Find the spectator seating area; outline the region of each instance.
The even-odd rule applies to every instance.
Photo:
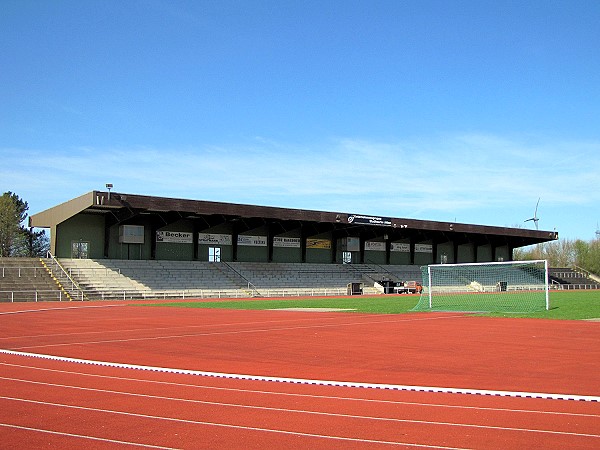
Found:
[[[322,264],[226,262],[214,263],[194,261],[158,261],[61,259],[60,263],[64,270],[74,280],[89,299],[126,298],[159,298],[176,297],[181,298],[202,297],[265,297],[299,295],[343,295],[347,293],[347,284],[355,282],[364,283],[364,293],[377,294],[383,292],[375,283],[382,279],[406,280],[411,279],[420,280],[420,268],[413,266],[389,266],[383,269],[379,266]]]
[[[39,258],[0,258],[0,302],[68,300],[68,294],[61,287],[42,263]]]
[[[555,286],[563,290],[574,289],[600,289],[600,280],[582,269],[562,268],[549,268],[549,274],[550,282]]]
[[[363,293],[372,295],[383,293],[382,281],[421,281],[421,267],[406,265],[381,266],[374,264],[321,264],[226,262],[214,263],[195,261],[157,261],[69,259],[0,258],[0,301],[36,301],[76,299],[80,300],[164,298],[269,297],[310,295],[346,295],[348,283],[363,283]],[[550,272],[551,283],[558,289],[600,289],[600,280],[592,278],[584,271],[565,268],[552,268]]]

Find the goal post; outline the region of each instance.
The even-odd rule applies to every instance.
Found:
[[[435,264],[422,267],[423,289],[418,304],[412,309],[419,311],[431,310],[487,312],[529,312],[549,309],[549,289],[548,264],[546,260],[535,260],[531,261],[521,261],[451,264]]]

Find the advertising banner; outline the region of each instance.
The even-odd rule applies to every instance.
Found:
[[[391,249],[389,249],[393,252],[400,252],[409,253],[410,251],[410,244],[406,243],[392,242],[391,245]]]
[[[198,238],[198,244],[211,245],[232,245],[232,236],[228,234],[208,233],[199,233]]]
[[[162,243],[183,243],[187,244],[193,242],[193,236],[192,238],[193,233],[189,232],[184,232],[162,231],[156,231],[156,241]]]
[[[420,253],[433,253],[433,248],[432,244],[415,244],[415,252]]]
[[[331,249],[331,241],[326,239],[307,239],[306,244],[306,248],[309,249]]]
[[[386,243],[381,241],[366,241],[365,244],[365,250],[374,251],[385,251],[386,249]]]
[[[300,248],[301,244],[301,242],[300,238],[290,237],[274,237],[273,240],[273,247],[292,248]]]
[[[348,215],[348,223],[357,224],[369,225],[384,226],[392,226],[392,219],[388,218],[372,216],[360,215]]]
[[[267,247],[267,238],[268,237],[264,236],[239,235],[238,236],[237,244],[241,246],[250,246]]]

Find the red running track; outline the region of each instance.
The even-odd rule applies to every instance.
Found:
[[[467,393],[482,390],[569,395],[596,400],[600,394],[599,355],[600,325],[591,322],[477,318],[455,314],[376,315],[341,313],[209,310],[101,304],[42,304],[0,305],[0,349],[61,357],[56,360],[0,353],[0,441],[4,448],[124,448],[130,446],[169,448],[356,448],[402,447],[448,448],[600,448],[600,402],[379,389],[284,383],[132,369],[117,364],[136,365],[271,377],[464,389]],[[114,363],[108,366],[69,362],[68,357]]]

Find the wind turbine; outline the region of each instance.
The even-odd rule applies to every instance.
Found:
[[[540,200],[540,198],[538,198],[538,199],[533,217],[524,221],[524,222],[533,221],[535,226],[536,230],[538,230],[538,225],[539,219],[537,216],[537,212]]]

